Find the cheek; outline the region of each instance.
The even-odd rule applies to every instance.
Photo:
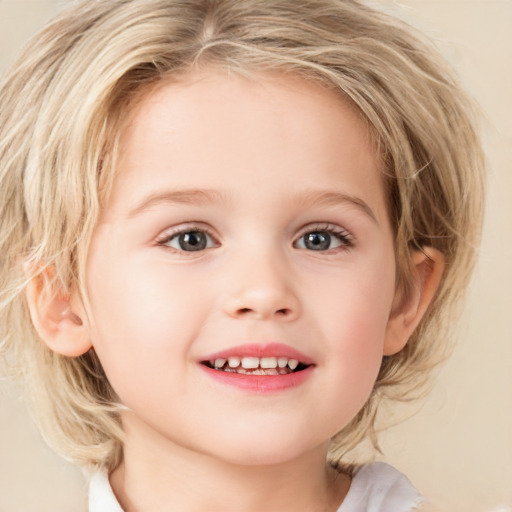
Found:
[[[365,382],[372,386],[379,370],[383,354],[383,350],[387,320],[387,315],[376,304],[373,310],[363,296],[353,296],[344,305],[340,300],[339,304],[342,309],[342,313],[338,312],[338,321],[332,321],[330,338],[333,340],[331,350],[332,354],[343,368],[344,377],[356,390]]]
[[[322,320],[317,325],[330,358],[327,362],[333,370],[330,374],[333,379],[335,389],[351,389],[352,404],[356,410],[366,401],[372,389],[381,365],[387,324],[394,294],[394,279],[393,266],[379,266],[371,265],[357,269],[347,269],[323,284],[312,299],[312,303],[317,303],[315,316]]]
[[[332,332],[332,336],[347,340],[358,340],[355,344],[350,343],[351,349],[357,351],[358,347],[363,351],[365,346],[381,348],[394,296],[394,279],[393,264],[376,264],[350,266],[322,279],[317,287],[317,291],[312,301],[320,306],[316,308],[317,316],[322,317],[324,325]],[[340,343],[340,351],[344,345]]]
[[[168,372],[172,366],[175,372],[184,367],[173,363],[178,360],[184,360],[201,324],[200,313],[202,301],[195,288],[179,281],[175,276],[166,275],[162,270],[141,261],[131,261],[128,257],[114,265],[106,257],[90,261],[89,285],[93,319],[91,333],[95,349],[110,381],[120,395],[126,380],[133,381],[133,375],[137,375],[138,382],[154,379],[157,374]]]
[[[327,384],[332,401],[337,404],[337,412],[334,417],[335,423],[333,431],[337,431],[348,423],[359,411],[370,397],[382,363],[385,327],[386,323],[383,316],[375,316],[369,313],[364,301],[354,298],[346,306],[343,314],[338,314],[339,320],[331,328],[330,337],[332,341],[328,365],[329,370]]]

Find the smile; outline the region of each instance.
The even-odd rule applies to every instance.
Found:
[[[232,356],[226,359],[224,358],[219,358],[209,361],[204,361],[202,364],[219,371],[250,375],[285,375],[306,369],[309,365],[300,362],[299,360],[283,356],[277,357],[242,357]]]
[[[210,377],[223,385],[257,393],[275,393],[299,386],[311,376],[316,365],[309,357],[292,347],[279,343],[272,343],[268,344],[246,344],[216,353],[208,356],[199,361],[200,367]]]

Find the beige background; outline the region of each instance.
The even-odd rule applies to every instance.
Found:
[[[437,374],[433,391],[415,416],[384,434],[382,438],[384,457],[406,473],[420,490],[443,505],[443,510],[454,512],[512,512],[512,202],[509,198],[512,190],[512,0],[373,0],[372,3],[409,21],[429,34],[457,69],[470,90],[480,103],[487,116],[485,135],[490,168],[487,219],[480,263],[472,286],[470,300],[459,329],[459,344],[452,358]],[[3,383],[0,387],[0,512],[83,512],[85,508],[85,487],[80,471],[53,455],[46,447],[33,426],[17,389]],[[55,12],[62,0],[0,0],[0,73],[7,67],[26,40]]]

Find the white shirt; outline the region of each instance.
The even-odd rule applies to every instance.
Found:
[[[337,512],[410,512],[414,510],[425,501],[419,493],[405,476],[388,464],[379,462],[362,466],[353,477],[349,491]],[[124,512],[116,499],[109,482],[107,473],[101,471],[94,474],[91,479],[89,489],[89,512]]]
[[[381,462],[362,466],[353,477],[349,491],[337,512],[410,512],[414,510],[426,501],[405,476],[390,465]]]

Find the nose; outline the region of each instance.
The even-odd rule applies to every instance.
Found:
[[[293,285],[292,274],[290,270],[276,258],[260,259],[256,262],[247,261],[242,265],[238,265],[230,269],[230,288],[224,302],[224,312],[233,318],[244,318],[258,320],[276,320],[288,322],[297,318],[300,314],[300,302]]]

